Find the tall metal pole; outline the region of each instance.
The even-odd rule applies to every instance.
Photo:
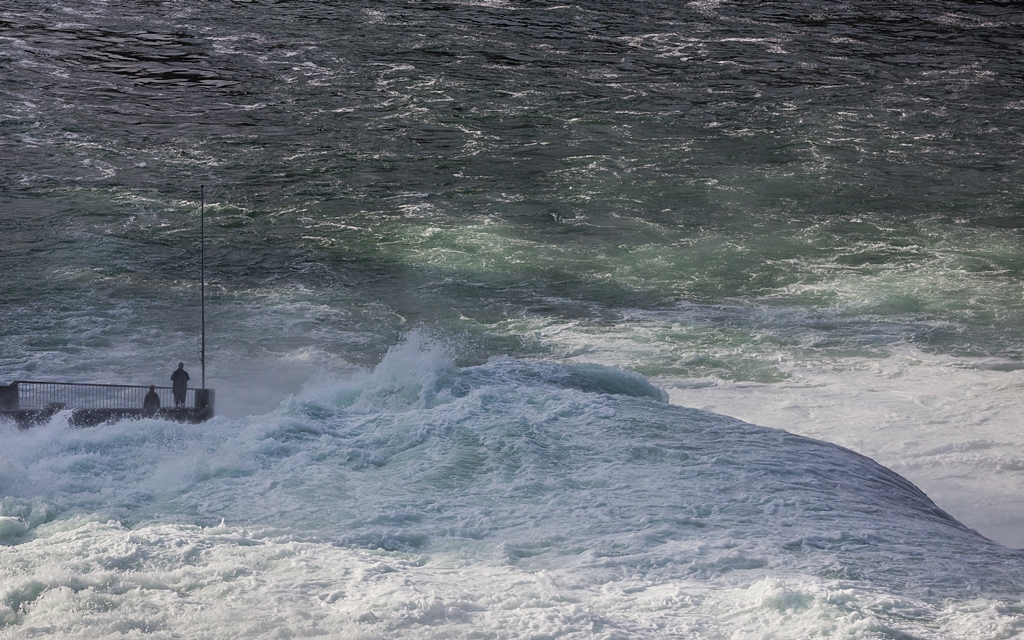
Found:
[[[201,185],[201,376],[202,388],[206,389],[205,380],[205,208],[204,185]]]

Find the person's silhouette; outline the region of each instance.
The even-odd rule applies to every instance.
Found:
[[[145,395],[143,405],[143,414],[146,416],[153,416],[160,409],[160,400],[158,395],[155,390],[155,385],[151,385],[147,394]]]
[[[184,369],[184,364],[179,361],[178,368],[171,374],[172,390],[175,406],[178,407],[185,405],[187,390],[187,384],[190,378],[188,373]]]

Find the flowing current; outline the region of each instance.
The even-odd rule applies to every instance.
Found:
[[[166,385],[178,360],[199,380],[199,184],[206,190],[207,386],[217,389],[217,418],[200,426],[145,419],[74,430],[64,412],[30,431],[0,421],[0,638],[393,638],[1009,638],[1024,634],[1024,235],[1024,14],[1015,3],[961,2],[378,2],[9,1],[0,10],[0,384],[31,379]]]

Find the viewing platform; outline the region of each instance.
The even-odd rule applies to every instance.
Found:
[[[0,418],[16,422],[20,428],[25,429],[44,423],[60,411],[70,410],[69,425],[77,427],[88,427],[125,419],[140,419],[146,417],[198,424],[214,416],[215,390],[188,388],[184,405],[175,407],[171,387],[155,387],[161,406],[154,412],[144,410],[144,400],[150,386],[30,381],[16,381],[9,385],[0,385]]]

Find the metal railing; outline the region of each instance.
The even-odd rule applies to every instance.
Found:
[[[77,383],[23,381],[16,381],[10,385],[14,390],[17,406],[19,410],[36,410],[58,405],[68,409],[142,409],[145,395],[149,392],[149,386]],[[160,408],[170,408],[175,406],[171,387],[155,387],[160,400]],[[184,406],[195,407],[195,389],[188,388]]]

